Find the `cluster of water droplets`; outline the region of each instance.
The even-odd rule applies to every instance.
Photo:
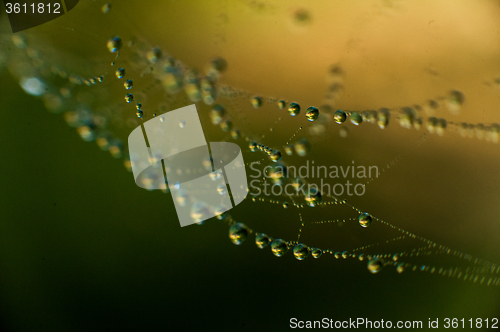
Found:
[[[258,249],[270,248],[275,257],[284,257],[290,249],[296,259],[302,261],[312,256],[315,260],[328,253],[337,259],[355,258],[366,262],[369,273],[379,273],[383,267],[393,266],[398,273],[408,270],[435,273],[490,285],[500,285],[498,275],[500,266],[451,249],[394,226],[333,197],[325,197],[318,189],[310,188],[304,196],[304,204],[273,201],[284,208],[309,206],[313,208],[330,204],[341,204],[349,206],[356,211],[359,227],[368,231],[374,222],[399,231],[399,236],[386,242],[397,241],[407,238],[416,239],[423,242],[424,246],[413,250],[383,255],[369,254],[364,251],[379,244],[372,244],[357,248],[350,252],[316,248],[297,241],[289,241],[252,230],[244,224],[236,221],[221,207],[217,218],[228,224],[230,241],[239,246],[252,236]],[[233,97],[233,92],[228,88],[217,83],[227,67],[226,61],[219,57],[210,61],[202,71],[188,67],[156,47],[150,47],[140,55],[147,65],[141,75],[152,74],[166,92],[172,96],[182,91],[189,102],[201,102],[212,107],[209,114],[212,123],[236,140],[243,136],[248,143],[248,149],[252,152],[259,151],[265,153],[272,164],[267,173],[276,185],[290,180],[298,189],[305,181],[299,178],[290,179],[282,172],[284,164],[280,164],[283,156],[306,156],[311,151],[311,144],[307,138],[301,138],[291,143],[300,128],[283,148],[284,155],[278,150],[257,142],[234,127],[229,114],[220,97]],[[494,123],[486,125],[482,124],[456,123],[434,116],[436,109],[446,106],[451,114],[459,114],[465,100],[464,94],[457,90],[451,90],[448,96],[434,98],[419,105],[373,110],[330,110],[340,97],[344,87],[345,70],[339,65],[333,65],[327,73],[328,81],[324,107],[306,107],[305,116],[311,123],[322,117],[331,118],[336,124],[343,125],[349,122],[356,126],[373,123],[383,130],[394,120],[403,128],[421,130],[443,136],[450,127],[456,129],[464,137],[474,137],[497,143],[500,137],[500,125]],[[115,158],[123,158],[125,167],[131,171],[129,158],[123,150],[123,143],[108,128],[108,119],[118,116],[94,114],[90,108],[76,103],[63,112],[63,101],[72,100],[72,90],[81,85],[89,86],[106,81],[103,74],[87,79],[71,74],[55,66],[51,67],[42,61],[37,53],[17,34],[12,40],[14,46],[23,51],[36,69],[48,67],[51,76],[57,76],[68,82],[60,87],[51,84],[42,77],[21,77],[20,84],[27,93],[41,97],[49,110],[63,114],[68,125],[75,128],[83,140],[88,142],[95,141],[100,149],[107,151]],[[428,265],[419,266],[402,260],[430,254],[448,254],[476,264],[468,269],[435,267]],[[114,75],[127,91],[138,89],[131,78],[120,81],[133,71],[124,66],[114,70]],[[290,116],[297,117],[302,109],[298,102],[289,103],[284,100],[277,100],[274,105],[279,109],[287,111]],[[116,55],[112,67],[119,57],[124,43],[120,37],[114,36],[105,43],[108,51]],[[127,105],[135,101],[135,116],[139,119],[148,118],[142,107],[142,100],[137,100],[131,92],[125,92],[125,101]],[[207,214],[206,207],[199,203],[192,211],[192,218],[199,223]],[[253,95],[250,99],[252,108],[260,109],[266,101],[276,99]],[[155,182],[154,175],[143,177],[145,187]],[[190,198],[179,192],[174,199],[182,203]],[[111,7],[109,3],[102,6],[102,13],[108,13]],[[225,193],[226,188],[220,188],[220,194]],[[259,198],[253,197],[252,202],[258,202]],[[148,116],[156,116],[152,111]],[[181,120],[180,127],[184,126]]]

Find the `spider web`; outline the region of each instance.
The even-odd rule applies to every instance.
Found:
[[[281,259],[289,259],[298,243],[307,245],[308,260],[313,260],[313,248],[320,248],[321,260],[353,260],[365,265],[377,260],[385,268],[407,273],[418,271],[489,286],[498,286],[500,282],[496,241],[484,237],[499,231],[496,224],[498,193],[498,117],[491,109],[498,98],[497,79],[488,65],[483,65],[470,84],[463,83],[475,68],[463,68],[460,75],[449,74],[445,59],[436,60],[437,65],[423,64],[414,79],[422,85],[427,82],[420,76],[422,71],[432,88],[398,92],[396,83],[379,89],[388,81],[369,79],[362,93],[356,85],[362,79],[353,56],[347,51],[328,63],[320,79],[315,76],[316,67],[310,59],[292,75],[281,69],[269,70],[277,63],[256,61],[240,74],[231,62],[238,47],[232,47],[231,21],[235,12],[244,8],[244,18],[264,25],[267,19],[282,18],[292,32],[300,36],[314,34],[307,29],[318,19],[313,19],[314,8],[296,7],[284,8],[281,2],[242,2],[230,6],[227,2],[203,14],[213,18],[209,27],[212,36],[204,56],[193,55],[191,43],[175,41],[176,31],[171,33],[173,50],[163,49],[158,62],[151,61],[153,47],[160,43],[158,31],[148,32],[133,18],[128,17],[122,4],[113,3],[109,13],[102,14],[100,2],[82,4],[82,20],[101,26],[104,33],[77,28],[78,24],[67,21],[49,23],[41,29],[14,35],[4,33],[2,43],[10,43],[12,49],[2,51],[2,63],[20,82],[28,93],[40,95],[49,111],[60,114],[87,141],[93,141],[116,158],[123,158],[125,167],[130,167],[124,142],[129,131],[153,116],[196,102],[210,141],[234,141],[242,147],[248,166],[255,164],[263,175],[265,166],[277,166],[264,151],[251,152],[249,146],[260,144],[262,151],[267,147],[282,154],[281,166],[298,167],[313,161],[322,166],[378,166],[380,176],[359,181],[367,192],[361,196],[334,195],[322,192],[321,202],[310,208],[303,195],[249,195],[244,206],[221,218],[229,226],[238,225],[240,232],[231,238],[244,245],[254,241],[255,233],[263,233],[286,242],[289,252]],[[201,83],[206,73],[200,59],[210,66],[210,60],[222,54],[228,59],[227,80],[224,71],[213,82],[214,103],[204,101]],[[134,103],[125,104],[123,82],[114,75],[121,66],[134,81]],[[376,6],[380,12],[356,23],[364,25],[381,17],[397,15],[405,9],[403,4],[394,1],[389,8]],[[106,51],[106,41],[113,35],[121,36],[124,45],[117,56]],[[355,54],[362,54],[363,36],[354,32],[345,47]],[[46,40],[45,32],[55,28],[60,31],[66,45],[53,48],[54,40]],[[308,106],[318,106],[321,115],[314,122],[307,122],[304,115]],[[344,109],[348,115],[346,123],[338,125],[332,120],[335,109]],[[373,218],[373,224],[364,229],[357,223],[360,213],[368,213]],[[291,101],[299,103],[302,109],[298,116],[292,118],[286,110]],[[214,123],[213,103],[226,109],[220,123]],[[489,64],[499,50],[485,50],[484,60]],[[387,128],[379,129],[382,114],[391,114]],[[140,120],[136,114],[135,102],[140,103],[145,116]],[[356,111],[364,121],[359,126],[351,123]],[[267,75],[260,80],[248,71],[257,69]],[[267,80],[283,83],[283,88],[271,89]],[[253,97],[259,97],[263,104],[256,109],[252,106]],[[174,58],[174,75],[164,69]],[[193,89],[187,89],[186,77],[193,77]],[[300,143],[305,144],[303,157],[297,154]],[[484,241],[488,244],[477,254],[476,246]],[[288,53],[301,46],[301,36],[296,45],[291,45]],[[380,93],[380,89],[388,95],[385,99],[372,97]],[[261,177],[258,188],[273,178]],[[318,183],[319,178],[303,179],[308,184]],[[286,109],[280,109],[277,102],[286,100]],[[295,179],[284,177],[282,187]],[[305,91],[297,94],[293,82]],[[187,9],[201,12],[203,6]],[[282,56],[280,43],[276,57]],[[466,85],[465,89],[457,90],[457,85]],[[295,82],[284,81],[291,76]],[[368,91],[367,85],[376,85]]]

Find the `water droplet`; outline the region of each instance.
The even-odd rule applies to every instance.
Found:
[[[104,14],[108,13],[111,8],[111,4],[109,3],[105,3],[107,4],[104,4],[101,8],[102,13]]]
[[[241,223],[234,223],[229,229],[229,237],[232,243],[238,245],[242,244],[246,239],[248,237],[249,231],[249,230],[245,224]]]
[[[263,249],[268,246],[271,242],[271,240],[269,236],[263,233],[257,233],[255,239],[256,246],[261,249]]]
[[[289,206],[288,202],[284,202],[282,206],[283,206],[283,208],[287,209]]]
[[[404,265],[405,264],[401,263],[397,265],[396,270],[399,274],[400,273],[404,272]]]
[[[197,223],[202,224],[204,220],[208,219],[212,216],[212,212],[210,208],[206,203],[197,201],[191,207],[190,215],[194,222]]]
[[[303,8],[298,8],[293,14],[293,21],[298,25],[305,25],[309,24],[312,20],[312,19],[311,15],[309,11]]]
[[[270,155],[270,159],[274,162],[278,162],[281,158],[282,156],[280,151],[276,150],[274,150]]]
[[[272,252],[275,256],[280,257],[284,255],[288,251],[288,247],[286,242],[284,240],[280,239],[275,239],[271,244],[271,248]]]
[[[310,150],[310,145],[307,139],[303,138],[294,144],[294,147],[296,154],[302,157],[306,155]]]
[[[259,97],[253,97],[251,101],[252,106],[256,109],[261,107],[262,105],[262,99]]]
[[[368,261],[367,267],[369,271],[373,274],[375,274],[379,272],[381,270],[383,266],[383,261],[380,259],[376,258]]]
[[[126,80],[124,83],[124,87],[128,90],[132,88],[133,86],[133,81],[130,79]]]
[[[228,214],[228,209],[227,207],[223,205],[219,205],[214,209],[214,213],[216,216],[218,220],[224,220],[227,218]]]
[[[112,53],[114,53],[120,50],[122,46],[122,41],[120,37],[114,36],[116,37],[112,37],[109,41],[108,39],[107,46],[108,50]]]
[[[160,119],[161,122],[164,122],[165,118],[164,120],[164,116],[161,116]]]
[[[278,100],[278,105],[279,109],[284,109],[286,106],[286,102],[284,100],[280,100],[279,102]]]
[[[217,186],[217,190],[220,195],[225,195],[227,192],[227,188],[225,183],[221,183]]]
[[[454,90],[450,92],[447,105],[449,110],[451,114],[455,115],[459,114],[462,106],[464,102],[464,94],[458,90]]]
[[[361,226],[365,228],[371,225],[372,221],[372,216],[367,213],[361,213],[358,218],[358,221]]]
[[[322,250],[317,248],[311,248],[310,250],[313,258],[316,259],[320,258],[322,254]]]
[[[347,118],[347,114],[343,111],[341,110],[337,110],[334,114],[333,116],[334,120],[337,124],[341,124],[345,122]]]
[[[315,107],[309,107],[306,111],[305,116],[306,114],[306,118],[310,121],[313,121],[317,119],[319,116],[319,110]]]
[[[339,259],[341,257],[341,253],[339,252],[335,252],[334,255],[335,259]]]
[[[139,109],[138,111],[137,109],[136,115],[138,118],[142,118],[143,116],[143,111]]]
[[[214,125],[217,125],[221,123],[224,115],[225,115],[225,111],[224,107],[218,104],[217,104],[212,107],[210,114],[210,116],[211,120]]]
[[[238,140],[240,138],[241,134],[239,130],[234,129],[234,130],[231,131],[231,136],[234,140]]]
[[[249,145],[249,149],[251,152],[255,152],[257,147],[257,143],[255,142],[250,142]]]
[[[120,68],[116,70],[115,73],[116,77],[119,79],[123,78],[125,74],[125,70],[124,68]]]
[[[360,125],[362,122],[362,117],[360,113],[356,112],[352,112],[350,116],[351,122],[355,125]]]
[[[182,128],[186,127],[185,126],[185,121],[183,120],[182,119],[179,123],[179,127]]]
[[[300,105],[296,103],[291,103],[288,108],[288,111],[291,116],[297,116],[300,112]]]
[[[296,259],[299,260],[303,260],[307,258],[309,253],[309,248],[305,245],[300,243],[296,245],[295,244],[293,251],[293,253]]]
[[[190,199],[188,194],[183,190],[178,188],[175,189],[179,189],[176,193],[175,198],[176,202],[181,206],[183,207],[186,206],[189,200]]]
[[[287,144],[284,148],[285,153],[290,156],[291,155],[293,154],[293,147],[294,149],[293,145],[288,144],[288,146]]]
[[[347,251],[343,251],[341,255],[343,259],[347,259],[349,257],[349,253]]]
[[[125,97],[125,101],[128,103],[131,103],[133,100],[134,99],[133,94],[129,93],[127,93]]]
[[[222,173],[220,171],[218,172],[211,172],[209,175],[212,181],[215,181],[221,178],[222,177]],[[211,164],[210,166],[210,171],[211,169]]]
[[[401,126],[408,129],[412,128],[414,122],[416,117],[416,113],[414,109],[409,107],[406,107],[401,110],[401,112],[399,120]]]
[[[205,68],[205,74],[209,77],[215,80],[218,80],[222,72],[224,72],[227,68],[227,63],[225,59],[221,57],[217,57],[208,63]]]
[[[22,78],[20,82],[20,84],[23,89],[27,94],[35,96],[41,96],[46,92],[47,88],[45,84],[40,80],[38,78],[32,77],[30,78]]]
[[[314,207],[318,205],[322,200],[322,196],[321,194],[315,187],[311,186],[308,190],[305,197],[305,200],[310,207]]]
[[[233,125],[231,121],[227,120],[225,121],[223,121],[220,125],[221,130],[224,132],[228,132],[232,129]]]
[[[147,52],[146,56],[148,60],[151,64],[153,64],[157,63],[162,56],[162,52],[158,47],[154,47],[153,49]]]
[[[104,78],[105,77],[101,76],[97,78],[98,82],[101,83],[103,82]]]

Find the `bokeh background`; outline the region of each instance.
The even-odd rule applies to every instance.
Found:
[[[420,320],[452,318],[493,318],[500,313],[499,289],[418,271],[399,274],[388,268],[373,276],[367,271],[365,261],[333,259],[332,255],[298,262],[290,252],[281,259],[255,247],[252,236],[239,247],[228,240],[227,226],[214,218],[201,226],[179,227],[170,194],[139,189],[120,161],[83,140],[60,114],[49,113],[40,99],[26,94],[19,85],[19,71],[6,15],[0,13],[1,51],[11,59],[2,65],[0,95],[4,116],[0,124],[2,168],[0,176],[2,187],[0,234],[0,314],[3,330],[28,331],[220,330],[225,331],[286,330],[292,317],[303,320],[365,318],[376,320]],[[105,1],[81,1],[77,7],[60,18],[24,32],[28,45],[40,51],[43,60],[85,77],[105,75],[103,86],[84,87],[71,100],[85,101],[96,107],[123,107],[124,111],[109,113],[111,127],[122,140],[140,123],[131,107],[123,105],[124,88],[113,80],[112,55],[105,48],[109,37],[119,35],[124,41],[139,38],[193,67],[201,68],[214,57],[223,56],[229,65],[220,82],[255,94],[318,106],[324,103],[329,67],[339,63],[345,73],[343,94],[335,107],[354,111],[419,104],[458,88],[466,97],[459,115],[453,115],[443,106],[435,114],[452,122],[499,123],[500,90],[495,82],[500,75],[500,7],[498,1],[370,1],[169,1],[163,2],[115,1],[106,15],[100,10]],[[302,125],[299,136],[308,137],[313,147],[307,159],[328,165],[385,165],[401,154],[400,160],[368,187],[366,195],[347,200],[388,222],[452,248],[499,263],[499,144],[464,137],[450,128],[443,137],[431,134],[421,145],[417,142],[425,130],[404,129],[394,120],[385,131],[365,123],[358,127],[347,124],[348,136],[342,139],[337,124],[327,123],[321,135],[313,135],[303,114],[294,119],[270,103],[253,110],[247,97],[228,100],[230,118],[242,132],[255,139],[266,136],[263,143],[279,148]],[[298,211],[306,221],[356,217],[353,212],[338,206],[306,210],[287,209],[247,200],[232,211],[233,218],[272,236],[293,240],[300,226]],[[374,225],[368,236],[356,227],[331,225],[317,226],[307,223],[300,238],[308,245],[342,251],[395,236],[381,225]],[[145,77],[125,50],[116,64],[129,68],[136,87],[144,87],[145,111],[160,104],[165,92]],[[207,141],[229,139],[208,118],[209,107],[198,102]],[[421,258],[415,262],[446,267],[462,266],[462,262],[447,256]],[[415,243],[401,242],[375,253],[398,252]],[[171,110],[188,103],[184,97],[168,99],[167,106]],[[306,159],[292,156],[286,161],[300,166]],[[261,159],[245,151],[245,160]],[[283,117],[272,133],[268,130]],[[245,140],[236,141],[245,150]]]

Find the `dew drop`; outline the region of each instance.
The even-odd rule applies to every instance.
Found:
[[[274,162],[278,162],[281,158],[282,156],[280,151],[276,150],[274,150],[270,155],[270,159]]]
[[[222,121],[225,111],[224,107],[218,104],[217,104],[213,106],[210,112],[210,117],[213,124],[216,125],[220,124]]]
[[[191,217],[195,223],[202,224],[204,220],[208,219],[212,216],[212,212],[208,205],[206,203],[197,201],[191,206],[191,210],[190,213]]]
[[[239,130],[234,129],[234,130],[231,131],[231,136],[234,140],[238,140],[240,138],[241,134]]]
[[[153,49],[147,52],[146,56],[148,60],[151,64],[153,64],[157,63],[162,56],[162,52],[158,47],[154,47]]]
[[[318,108],[314,107],[309,107],[306,111],[306,113],[305,114],[308,121],[315,121],[319,116],[319,112]]]
[[[358,112],[352,112],[350,116],[351,122],[355,125],[359,125],[361,124],[363,120],[361,114]]]
[[[296,154],[302,157],[307,155],[307,154],[310,150],[310,145],[307,139],[303,138],[294,144],[294,147]]]
[[[278,100],[278,105],[279,109],[284,109],[286,106],[286,102],[284,100],[280,100],[279,102]]]
[[[268,246],[271,242],[271,240],[269,236],[263,233],[257,233],[255,239],[256,246],[260,249],[263,249]]]
[[[130,79],[129,79],[125,81],[124,84],[125,89],[129,90],[130,89],[133,87],[133,81]]]
[[[400,273],[404,272],[404,265],[405,264],[401,263],[397,265],[396,270],[399,274]]]
[[[262,99],[259,97],[253,97],[251,101],[252,106],[256,109],[261,107],[262,105]]]
[[[295,245],[293,251],[293,253],[296,259],[299,260],[303,260],[307,258],[309,254],[309,249],[306,245],[299,243],[300,244]]]
[[[381,259],[375,258],[377,259],[372,259],[368,261],[367,267],[369,271],[373,274],[379,273],[383,266],[383,262]]]
[[[300,105],[296,103],[291,103],[288,108],[288,111],[291,116],[297,116],[300,112]]]
[[[464,94],[458,90],[454,90],[450,92],[447,105],[449,110],[451,114],[455,115],[459,114],[462,106],[464,102]]]
[[[311,253],[313,258],[316,259],[320,258],[322,254],[322,250],[317,248],[311,248]]]
[[[308,190],[306,194],[305,199],[306,203],[311,207],[314,207],[318,205],[322,200],[322,196],[321,194],[315,187],[311,186]]]
[[[125,74],[125,70],[124,68],[120,68],[116,70],[115,73],[116,77],[119,79],[123,78]]]
[[[108,50],[112,53],[114,53],[120,50],[122,46],[122,41],[120,37],[114,36],[116,37],[112,37],[109,41],[108,39],[107,46]]]
[[[133,94],[129,93],[127,93],[125,97],[125,101],[128,103],[131,103],[133,100],[134,99]]]
[[[227,192],[227,188],[225,183],[221,183],[217,186],[217,190],[220,195],[225,195]]]
[[[361,213],[358,218],[358,221],[360,225],[364,228],[365,228],[371,225],[372,223],[372,216],[367,213]]]
[[[182,120],[179,122],[179,127],[182,128],[184,128],[186,123],[184,122],[186,121]]]
[[[275,239],[271,244],[271,248],[272,252],[275,256],[280,257],[284,255],[288,251],[288,247],[286,242],[284,240],[280,239]]]
[[[108,13],[111,8],[111,4],[109,3],[105,3],[107,4],[104,4],[101,8],[102,13],[104,14]]]
[[[136,115],[138,118],[142,118],[143,116],[143,111],[139,109],[138,109],[136,113]]]
[[[334,120],[337,124],[341,124],[345,122],[347,118],[347,114],[343,111],[341,110],[337,110],[334,114],[333,116]]]
[[[249,230],[245,224],[241,223],[234,223],[229,229],[229,237],[232,243],[236,245],[240,245],[241,244],[245,241],[248,236],[249,232]]]

